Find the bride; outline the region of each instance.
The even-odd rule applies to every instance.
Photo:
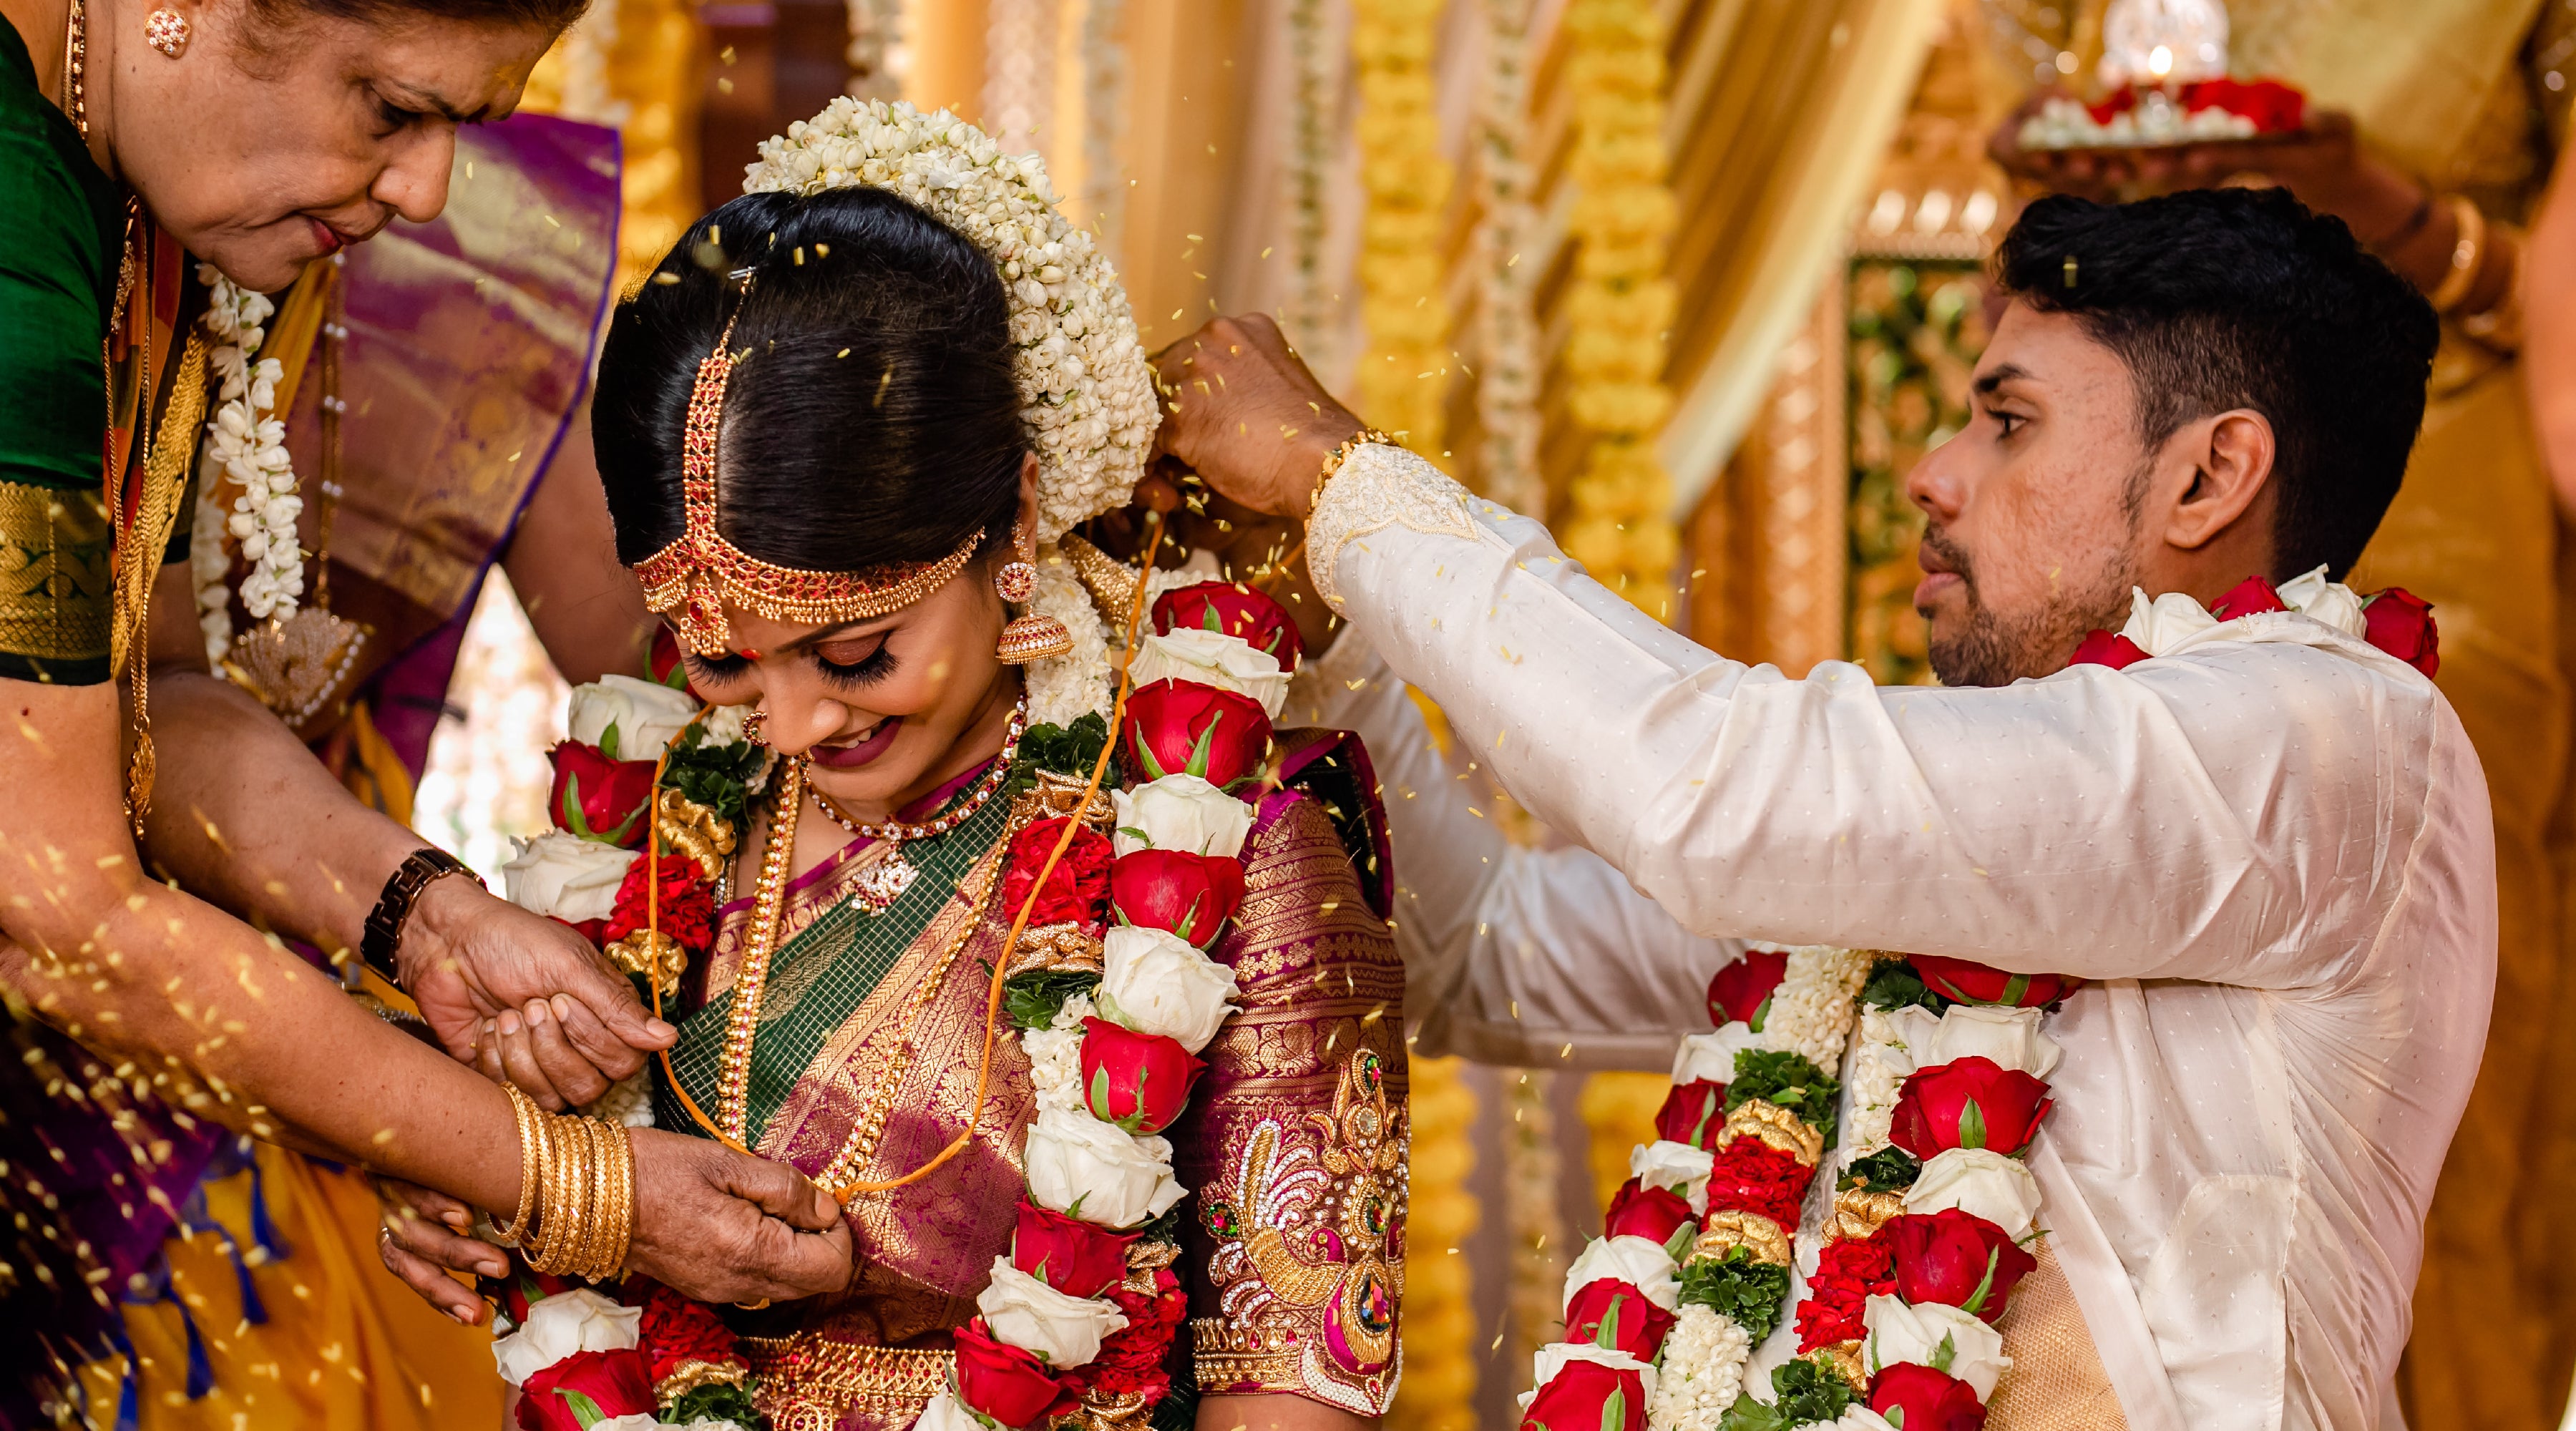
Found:
[[[1344,735],[1270,729],[1301,647],[1292,621],[1253,586],[1120,565],[1071,530],[1128,500],[1153,433],[1156,398],[1122,290],[1105,261],[1052,210],[1042,171],[946,116],[845,100],[764,147],[746,195],[705,218],[615,316],[598,375],[595,440],[620,550],[677,636],[677,668],[576,695],[573,742],[557,751],[559,829],[513,867],[513,897],[592,931],[676,1013],[680,1038],[629,1115],[791,1162],[842,1202],[859,1250],[845,1291],[790,1306],[704,1308],[616,1270],[624,1231],[613,1123],[522,1112],[524,1178],[510,1276],[488,1286],[510,1326],[495,1348],[525,1427],[767,1419],[782,1428],[1323,1426],[1379,1416],[1397,1377],[1405,1170],[1401,969],[1382,918],[1390,882],[1366,755]]]

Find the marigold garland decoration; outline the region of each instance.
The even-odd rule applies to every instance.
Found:
[[[1572,43],[1567,77],[1574,96],[1575,143],[1569,171],[1579,191],[1569,225],[1577,246],[1574,280],[1565,299],[1568,333],[1563,354],[1572,418],[1591,438],[1562,529],[1564,548],[1599,580],[1663,620],[1671,614],[1670,579],[1679,554],[1679,535],[1669,513],[1673,489],[1653,447],[1673,404],[1662,380],[1677,293],[1665,273],[1677,208],[1667,180],[1665,29],[1654,0],[1571,0],[1564,22]]]
[[[1469,1134],[1478,1112],[1478,1099],[1464,1081],[1461,1058],[1415,1058],[1409,1063],[1411,1138],[1402,1380],[1386,1420],[1402,1431],[1476,1431],[1474,1400],[1479,1376],[1474,1349],[1478,1320],[1467,1256],[1456,1250],[1481,1224],[1481,1206],[1465,1185],[1476,1158]]]
[[[1359,265],[1367,354],[1359,370],[1360,409],[1435,463],[1443,458],[1449,310],[1445,294],[1439,229],[1452,184],[1452,168],[1440,151],[1431,63],[1441,0],[1355,0],[1352,45],[1362,101],[1357,125],[1366,208]]]
[[[1528,25],[1532,0],[1486,0],[1488,60],[1479,97],[1476,190],[1478,218],[1471,256],[1476,268],[1480,369],[1475,390],[1482,435],[1477,487],[1481,494],[1523,513],[1544,516],[1547,491],[1537,463],[1540,436],[1538,332],[1533,300],[1539,261],[1522,262],[1525,253],[1535,248],[1540,227],[1527,155]]]

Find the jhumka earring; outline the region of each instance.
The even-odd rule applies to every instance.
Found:
[[[148,14],[146,24],[146,40],[151,47],[173,60],[180,58],[189,43],[191,32],[189,21],[183,14],[168,8],[159,8]]]
[[[1033,610],[1010,621],[1000,635],[995,655],[1006,665],[1024,665],[1039,660],[1064,656],[1074,649],[1071,633],[1058,618]],[[996,569],[994,587],[1005,603],[1026,603],[1035,592],[1036,571],[1031,561],[1033,543],[1025,526],[1013,534],[1017,555]]]

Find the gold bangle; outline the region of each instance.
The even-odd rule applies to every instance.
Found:
[[[516,1246],[525,1238],[538,1203],[537,1184],[540,1159],[536,1123],[537,1111],[532,1101],[514,1085],[505,1081],[502,1085],[511,1102],[521,1151],[520,1183],[514,1218],[499,1234],[504,1246]]]
[[[1309,517],[1322,499],[1327,486],[1351,456],[1362,446],[1377,444],[1401,446],[1396,437],[1375,428],[1364,427],[1339,445],[1325,460],[1310,496]]]
[[[603,1130],[610,1144],[609,1161],[614,1174],[615,1195],[606,1212],[605,1227],[609,1242],[602,1275],[610,1277],[621,1276],[630,1249],[635,1205],[634,1160],[630,1129],[603,1119]]]
[[[611,1255],[614,1238],[613,1213],[619,1198],[617,1187],[617,1165],[610,1128],[603,1119],[585,1118],[583,1122],[593,1147],[593,1192],[588,1231],[588,1277],[593,1281],[604,1280],[614,1275],[615,1267]]]
[[[2467,297],[2479,274],[2485,247],[2485,222],[2483,214],[2472,200],[2457,194],[2451,196],[2456,232],[2448,274],[2426,298],[2437,314],[2447,315]]]

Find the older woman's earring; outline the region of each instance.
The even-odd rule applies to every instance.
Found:
[[[1071,633],[1056,617],[1032,611],[1009,622],[1001,633],[995,653],[1003,664],[1023,665],[1039,660],[1064,656],[1074,649]],[[1036,570],[1026,559],[1014,559],[1003,564],[994,575],[994,588],[1004,601],[1015,604],[1027,602],[1035,592]]]
[[[146,40],[151,47],[174,60],[180,58],[190,42],[191,28],[188,20],[183,14],[168,8],[159,8],[148,14],[146,24]]]

